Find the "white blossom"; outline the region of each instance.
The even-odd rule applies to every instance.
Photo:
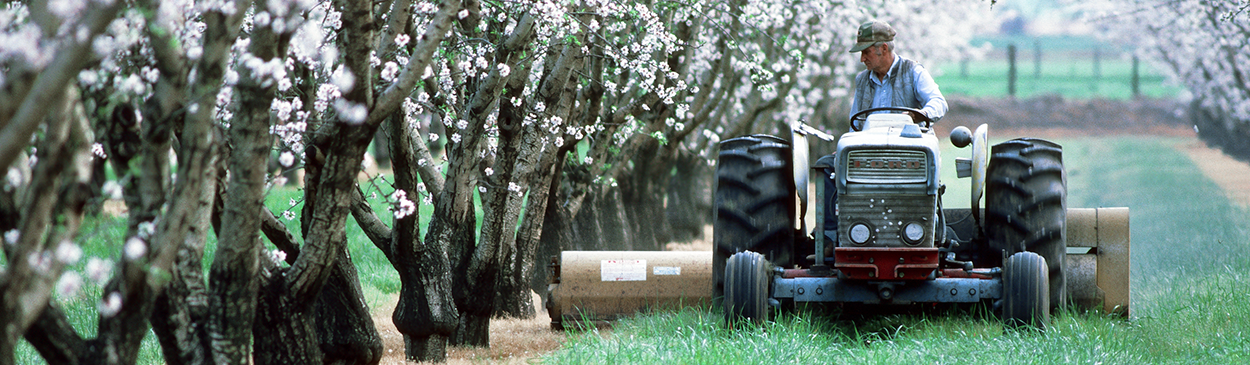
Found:
[[[119,292],[112,292],[98,304],[98,310],[100,315],[106,318],[109,318],[117,314],[120,310],[122,306],[122,298]]]
[[[136,237],[130,237],[126,242],[124,248],[125,257],[131,260],[138,260],[147,254],[147,245],[143,240]]]
[[[102,144],[97,142],[92,144],[91,148],[91,152],[97,157],[101,159],[107,159],[107,155],[104,149]]]
[[[151,221],[146,221],[138,224],[137,228],[137,232],[140,238],[148,238],[152,236],[155,232],[155,222]]]
[[[88,260],[84,270],[88,278],[99,285],[103,285],[111,276],[113,265],[114,262],[95,257],[93,257]]]
[[[81,259],[83,252],[80,246],[70,241],[63,241],[58,246],[56,250],[56,258],[64,264],[75,264]]]
[[[58,295],[62,297],[68,297],[72,296],[78,292],[82,285],[83,281],[81,277],[77,272],[72,271],[68,271],[63,273],[56,283],[55,285],[55,289]]]
[[[294,163],[295,155],[289,151],[283,151],[279,157],[279,162],[282,167],[287,168],[291,167]]]
[[[390,197],[391,205],[390,209],[392,210],[395,219],[402,219],[416,212],[416,208],[415,203],[408,199],[407,194],[404,190],[396,189]]]
[[[344,65],[339,65],[331,75],[331,82],[342,92],[350,92],[354,86],[355,82],[355,76],[350,69],[346,69]]]
[[[275,264],[281,264],[286,261],[287,255],[284,251],[277,249],[269,251],[269,255]]]
[[[105,182],[102,188],[102,192],[110,199],[121,199],[123,192],[122,186],[117,182],[113,180],[110,180]]]
[[[20,231],[16,229],[12,229],[4,233],[4,239],[7,245],[15,245],[20,237]]]
[[[406,34],[400,34],[395,37],[395,42],[398,47],[403,47],[407,45],[410,40],[410,36]]]
[[[338,99],[335,103],[335,108],[340,120],[349,124],[359,124],[364,122],[368,116],[368,109],[365,105],[348,101],[344,99]]]
[[[393,82],[395,80],[400,69],[398,64],[392,61],[387,61],[380,75],[382,79],[389,82]]]

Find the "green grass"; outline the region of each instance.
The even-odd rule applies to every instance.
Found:
[[[1044,95],[1056,95],[1077,99],[1098,98],[1124,100],[1132,98],[1131,80],[1132,70],[1131,50],[1123,49],[1086,37],[1045,37],[1037,38],[1018,36],[1014,37],[992,37],[973,40],[973,44],[988,43],[994,46],[985,59],[968,61],[966,73],[959,62],[932,65],[930,69],[943,93],[976,97],[1008,97],[1008,81],[1009,65],[1006,48],[1012,44],[1016,45],[1017,76],[1016,97],[1026,98]],[[1182,88],[1167,83],[1165,77],[1144,59],[1139,63],[1140,91],[1143,96],[1154,98],[1173,98],[1180,94]],[[1034,40],[1038,42],[1041,55],[1040,66],[1036,61]],[[1099,49],[1098,66],[1095,62],[1094,49]]]
[[[1152,137],[1116,137],[1059,140],[1065,147],[1070,207],[1126,206],[1131,208],[1133,319],[1106,317],[1095,312],[1059,314],[1046,333],[1004,331],[997,319],[982,312],[909,313],[860,317],[811,309],[783,315],[760,328],[732,331],[724,328],[720,314],[707,308],[639,316],[619,323],[608,333],[593,331],[572,335],[565,347],[542,360],[557,364],[612,363],[748,364],[767,363],[962,363],[997,364],[1062,363],[1245,363],[1250,360],[1250,260],[1249,222],[1245,209],[1228,202],[1222,191],[1173,147],[1183,140]],[[966,181],[947,180],[950,189],[965,189]]]

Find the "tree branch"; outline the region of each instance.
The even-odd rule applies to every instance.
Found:
[[[439,6],[439,10],[428,26],[425,33],[418,39],[410,60],[394,83],[389,86],[379,95],[371,109],[366,123],[375,125],[381,123],[385,118],[398,109],[402,102],[415,88],[417,83],[427,67],[431,64],[432,56],[450,29],[452,21],[461,7],[461,2],[457,0],[443,0]]]
[[[351,206],[351,212],[357,223],[361,228],[372,243],[384,253],[389,259],[392,254],[390,247],[392,240],[392,230],[383,223],[372,210],[365,199],[362,191],[357,187],[353,196],[353,200]]]
[[[78,42],[73,37],[62,43],[53,57],[51,63],[35,79],[34,86],[24,99],[13,118],[0,121],[4,128],[0,132],[0,166],[10,166],[17,157],[18,152],[27,146],[31,135],[47,113],[49,105],[63,93],[66,85],[90,59],[89,54],[92,50],[92,42],[114,18],[124,3],[115,1],[103,6],[101,2],[91,2],[82,14],[87,14],[75,29],[87,29],[89,35],[86,42]]]

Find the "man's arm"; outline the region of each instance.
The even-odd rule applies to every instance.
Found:
[[[934,121],[938,121],[945,115],[948,110],[948,105],[939,88],[931,76],[923,66],[917,64],[913,69],[914,84],[915,84],[917,96],[922,105],[921,111],[927,116]]]

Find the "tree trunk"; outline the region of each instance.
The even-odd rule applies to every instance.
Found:
[[[333,270],[316,301],[316,320],[319,343],[326,364],[370,365],[378,363],[383,355],[381,337],[374,324],[360,285],[356,268],[348,252],[344,247],[335,261]]]
[[[714,172],[699,155],[686,152],[675,159],[675,167],[676,173],[669,179],[666,206],[666,216],[671,226],[672,241],[684,242],[700,238],[703,233],[703,227],[711,222],[713,208],[711,201]]]
[[[256,315],[255,326],[252,330],[255,340],[255,346],[252,360],[256,364],[323,364],[325,358],[317,339],[317,317],[314,308],[316,302],[288,295],[291,284],[287,281],[289,268],[278,268],[270,263],[269,268],[263,271],[258,281],[264,283],[258,290],[263,293],[256,302]]]

